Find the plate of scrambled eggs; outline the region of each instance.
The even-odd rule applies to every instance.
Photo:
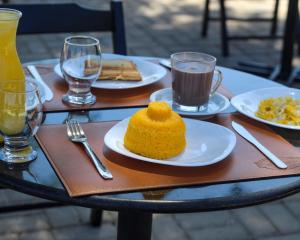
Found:
[[[289,129],[300,130],[300,90],[292,88],[284,87],[274,87],[272,88],[268,88],[260,89],[244,93],[236,96],[231,99],[231,104],[241,113],[249,117],[259,121],[265,123],[275,126]]]

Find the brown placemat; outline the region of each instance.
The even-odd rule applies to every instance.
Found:
[[[92,88],[92,92],[96,97],[96,103],[90,106],[89,105],[79,106],[72,106],[64,104],[61,100],[63,95],[67,92],[68,88],[67,84],[64,79],[60,78],[53,70],[54,65],[36,65],[45,82],[52,89],[54,94],[54,98],[50,101],[46,101],[44,104],[44,111],[47,112],[72,111],[73,110],[89,110],[117,108],[128,107],[137,107],[146,106],[149,102],[149,98],[152,93],[160,89],[164,88],[171,87],[171,75],[169,70],[167,70],[167,75],[161,80],[153,84],[143,87],[128,89],[118,90],[104,89],[100,89]],[[232,95],[227,89],[220,85],[218,92],[231,99]]]
[[[95,152],[107,166],[111,171],[114,177],[114,180],[103,180],[98,174],[82,147],[69,141],[66,135],[66,125],[50,125],[42,126],[37,135],[37,139],[68,192],[71,196],[80,196],[84,195],[142,190],[158,189],[162,188],[208,184],[266,178],[292,175],[300,173],[300,154],[295,147],[264,125],[237,114],[216,117],[212,120],[231,129],[231,121],[233,120],[241,123],[260,141],[276,155],[287,163],[288,169],[284,170],[278,169],[268,160],[253,146],[238,135],[236,147],[230,155],[224,160],[216,164],[204,167],[199,167],[191,168],[167,166],[139,161],[121,155],[110,150],[102,144],[105,133],[117,122],[107,122],[83,124],[83,127]]]

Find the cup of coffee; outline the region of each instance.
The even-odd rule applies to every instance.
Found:
[[[216,91],[220,85],[223,78],[221,71],[215,69],[216,63],[216,58],[208,54],[193,52],[183,52],[179,53],[175,53],[171,55],[172,79],[173,107],[181,111],[196,112],[206,110],[210,98]],[[215,75],[217,76],[216,81],[213,81]]]

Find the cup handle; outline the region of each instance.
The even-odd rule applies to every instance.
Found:
[[[215,84],[212,88],[211,93],[210,91],[210,96],[214,95],[216,91],[219,87],[224,77],[223,76],[222,72],[220,70],[216,69],[215,68],[214,73],[217,73],[218,77],[218,79]]]

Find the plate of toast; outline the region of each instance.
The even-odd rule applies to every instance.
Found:
[[[162,79],[167,73],[166,69],[159,65],[151,62],[139,59],[132,57],[110,54],[102,54],[102,68],[101,73],[99,77],[92,86],[95,88],[108,89],[127,89],[140,87],[149,85],[154,83]],[[58,63],[54,68],[55,73],[64,78]]]

